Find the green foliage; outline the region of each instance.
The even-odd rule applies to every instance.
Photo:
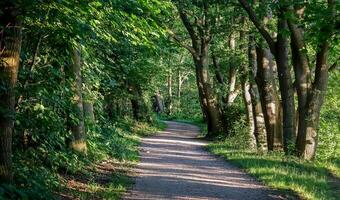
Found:
[[[64,175],[76,175],[80,173],[91,174],[89,168],[104,160],[114,159],[121,163],[128,162],[136,162],[138,158],[137,148],[140,136],[154,133],[160,128],[159,123],[150,112],[151,104],[150,100],[154,90],[151,86],[158,72],[158,66],[155,62],[159,45],[165,40],[165,29],[159,21],[158,14],[162,12],[165,18],[169,4],[155,0],[149,1],[141,0],[128,2],[119,0],[99,1],[95,0],[75,1],[32,1],[15,1],[22,14],[23,37],[20,67],[16,92],[16,114],[15,129],[13,137],[13,161],[14,181],[13,185],[4,185],[0,187],[0,198],[21,199],[54,199],[56,191],[63,191],[65,184]],[[79,50],[81,61],[82,95],[84,102],[93,104],[94,121],[84,113],[87,149],[87,155],[76,154],[68,146],[72,137],[71,126],[82,122],[82,117],[74,106],[75,78],[71,68],[72,64],[72,54],[73,49]],[[125,180],[124,173],[118,174],[110,187],[98,189],[97,183],[92,183],[94,193],[99,194],[103,193],[103,197],[115,196],[124,189],[129,181]],[[131,99],[139,99],[141,104],[140,114],[146,119],[142,122],[131,119],[133,111]],[[131,88],[138,88],[138,92],[132,91]]]
[[[317,152],[317,159],[322,160],[334,160],[340,157],[340,113],[339,109],[334,109],[340,107],[340,87],[338,81],[340,78],[340,72],[336,71],[330,74],[330,78],[328,88],[329,88],[327,94],[324,105],[322,109],[321,116],[319,132],[320,133],[319,140],[319,144]]]
[[[75,154],[66,148],[57,150],[55,149],[30,148],[24,151],[16,151],[14,157],[14,163],[15,185],[2,185],[0,191],[0,198],[15,199],[55,199],[59,197],[54,193],[57,191],[63,192],[65,190],[64,175],[76,175],[80,173],[85,174],[91,173],[91,169],[97,163],[107,160],[113,159],[123,163],[136,163],[138,160],[138,147],[140,137],[154,133],[164,128],[164,124],[155,120],[153,125],[141,122],[137,122],[131,119],[127,118],[114,122],[107,122],[100,127],[96,125],[89,127],[87,142],[88,144],[88,157],[81,155]],[[89,183],[89,187],[97,196],[108,197],[111,195],[118,197],[126,188],[132,182],[127,179],[126,174],[120,172],[116,172],[111,175],[116,176],[107,188],[98,188],[95,183]],[[72,195],[80,196],[85,195],[84,199],[88,194],[79,192]]]

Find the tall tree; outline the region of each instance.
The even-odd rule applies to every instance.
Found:
[[[202,110],[206,118],[208,126],[208,132],[207,137],[213,137],[220,133],[226,132],[224,126],[222,122],[223,117],[217,101],[216,95],[213,90],[212,86],[210,82],[209,69],[209,46],[212,38],[212,34],[211,30],[213,23],[212,25],[211,17],[209,12],[210,4],[209,2],[197,2],[197,4],[190,1],[182,2],[184,1],[175,2],[181,20],[186,30],[190,37],[191,41],[191,45],[186,45],[181,42],[177,36],[174,36],[174,39],[180,43],[184,47],[189,50],[192,55],[195,66],[197,85],[201,104]],[[197,9],[203,14],[195,16],[193,20],[190,20],[188,13],[189,6],[194,6],[194,9]]]
[[[12,179],[12,137],[14,125],[15,109],[15,95],[14,90],[17,80],[19,67],[21,44],[22,37],[21,32],[21,23],[19,15],[19,9],[14,1],[5,0],[0,2],[0,89],[0,161],[0,182],[10,182]]]
[[[295,137],[295,114],[294,91],[290,70],[288,63],[288,40],[285,34],[288,28],[287,23],[285,16],[284,7],[280,6],[277,16],[278,20],[277,25],[277,32],[276,41],[271,35],[266,28],[266,27],[246,0],[238,0],[241,5],[248,14],[250,19],[269,46],[270,51],[274,56],[277,64],[280,90],[281,96],[283,123],[283,131],[284,149],[287,154],[292,153],[288,150],[290,146],[294,145]]]
[[[78,152],[86,154],[87,152],[86,135],[84,123],[84,112],[82,92],[82,84],[81,65],[82,65],[81,61],[81,57],[79,48],[72,48],[72,58],[71,71],[71,76],[73,80],[72,85],[73,96],[71,102],[72,100],[72,107],[75,115],[70,123],[70,127],[72,134],[71,142],[70,145],[72,149]]]
[[[258,86],[256,83],[257,78],[258,80],[257,65],[257,57],[255,43],[254,35],[251,33],[249,33],[248,50],[248,60],[250,71],[249,79],[250,81],[250,87],[251,101],[253,114],[254,126],[254,135],[256,139],[256,142],[258,150],[262,152],[268,150],[267,144],[266,129],[263,111],[262,110],[262,105],[259,92]]]
[[[294,67],[296,86],[298,97],[298,109],[299,113],[298,124],[298,131],[296,145],[298,156],[307,159],[313,159],[315,156],[317,145],[317,131],[319,123],[320,113],[327,87],[328,79],[329,66],[328,62],[329,52],[331,45],[330,41],[334,33],[336,9],[336,4],[334,0],[329,0],[323,4],[327,4],[322,11],[318,10],[316,12],[325,13],[318,19],[313,20],[322,20],[323,24],[321,28],[312,26],[312,36],[316,43],[315,68],[314,81],[312,82],[311,66],[312,65],[309,60],[307,44],[305,33],[309,31],[299,24],[305,22],[307,17],[305,13],[306,6],[298,3],[290,4],[291,2],[285,1],[287,11],[292,17],[288,19],[288,25],[291,32],[292,64],[293,62]]]

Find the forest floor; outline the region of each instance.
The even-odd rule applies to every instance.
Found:
[[[193,125],[176,122],[166,122],[168,126],[166,130],[160,132],[160,134],[142,139],[140,150],[141,160],[135,170],[137,174],[134,185],[123,197],[123,199],[146,200],[176,199],[199,200],[207,199],[211,200],[218,199],[238,199],[242,200],[251,199],[297,199],[297,196],[289,191],[276,190],[270,189],[254,178],[243,171],[220,158],[208,153],[205,149],[207,142],[196,137],[199,135],[199,128]]]

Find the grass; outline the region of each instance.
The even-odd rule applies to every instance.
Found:
[[[222,157],[238,167],[243,169],[248,173],[255,177],[269,187],[277,189],[284,193],[294,193],[302,199],[319,200],[334,200],[339,199],[340,193],[340,158],[335,158],[312,161],[305,161],[292,157],[288,157],[278,152],[263,154],[265,153],[258,153],[247,150],[247,146],[241,134],[236,136],[225,138],[224,139],[220,138],[207,146],[207,150],[214,154]],[[181,120],[175,120],[177,121],[197,125],[202,131],[203,129],[202,135],[204,135],[206,131],[206,125],[199,121]]]
[[[64,187],[62,187],[60,194],[64,199],[72,199],[75,197],[82,199],[119,199],[120,197],[132,183],[131,176],[133,175],[131,171],[132,167],[139,161],[138,148],[141,137],[153,134],[160,130],[162,130],[167,126],[162,122],[158,121],[151,125],[147,123],[126,120],[128,121],[120,121],[114,128],[110,128],[117,134],[107,134],[103,141],[107,140],[106,148],[93,153],[90,157],[94,157],[98,156],[102,158],[98,160],[89,167],[84,168],[76,173],[69,176],[62,175],[61,177],[64,183]],[[96,145],[93,149],[99,149]]]
[[[127,189],[132,182],[130,177],[132,176],[131,168],[139,161],[138,148],[141,137],[156,133],[156,132],[165,128],[165,124],[157,120],[152,123],[139,122],[126,118],[118,121],[110,122],[105,122],[101,124],[87,127],[87,141],[88,153],[86,156],[72,152],[69,148],[64,147],[60,149],[50,147],[39,151],[33,148],[29,148],[24,151],[15,150],[13,166],[15,179],[15,184],[0,184],[0,199],[35,199],[33,200],[45,199],[118,199]]]
[[[207,146],[208,150],[214,154],[219,155],[241,168],[245,169],[250,174],[254,176],[270,187],[286,191],[288,190],[293,191],[299,195],[303,199],[328,200],[337,199],[339,192],[338,184],[331,183],[332,180],[329,173],[331,169],[336,173],[333,174],[339,173],[339,164],[336,168],[336,164],[329,161],[322,162],[318,161],[313,162],[305,161],[290,157],[286,157],[280,153],[260,154],[258,153],[235,149],[233,144],[226,142],[214,142]],[[333,180],[339,181],[339,176],[334,176]]]

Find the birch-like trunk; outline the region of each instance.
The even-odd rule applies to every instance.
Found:
[[[73,79],[72,86],[73,95],[72,99],[73,109],[75,116],[77,119],[72,121],[70,129],[71,129],[72,135],[70,146],[74,151],[86,154],[87,152],[86,136],[84,124],[84,110],[83,106],[82,87],[81,63],[81,58],[80,54],[79,49],[75,48],[73,48],[72,53],[72,58],[71,73]]]

